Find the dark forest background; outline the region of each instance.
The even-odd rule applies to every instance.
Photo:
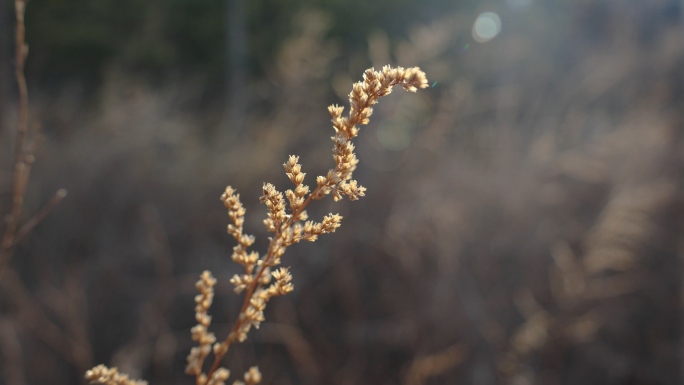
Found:
[[[224,231],[229,220],[218,198],[228,183],[238,190],[247,209],[246,232],[257,235],[257,250],[263,250],[267,235],[261,222],[267,210],[257,202],[264,180],[289,188],[281,165],[290,153],[299,155],[310,184],[331,166],[328,104],[347,104],[347,95],[366,67],[386,65],[421,66],[432,86],[414,95],[399,90],[381,101],[356,144],[361,163],[355,176],[369,190],[359,202],[321,203],[310,211],[314,218],[333,211],[346,217],[337,233],[289,249],[283,263],[292,267],[296,292],[273,300],[266,312],[267,322],[228,355],[233,377],[257,363],[267,384],[680,384],[684,375],[683,303],[684,207],[684,17],[680,0],[464,0],[284,1],[205,0],[29,0],[26,16],[31,131],[39,126],[39,144],[22,219],[27,220],[61,187],[70,193],[19,245],[0,281],[0,384],[74,384],[95,364],[105,363],[154,384],[190,384],[193,380],[183,374],[194,318],[194,281],[207,268],[220,280],[212,313],[216,336],[225,336],[241,303],[228,281],[241,268],[229,260],[234,242]],[[13,75],[14,1],[0,2],[0,213],[8,212],[18,94]],[[501,19],[501,32],[487,43],[473,37],[473,25],[483,12],[495,12]]]

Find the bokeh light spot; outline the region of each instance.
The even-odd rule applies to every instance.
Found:
[[[482,43],[488,42],[498,35],[501,30],[501,19],[496,13],[490,12],[484,12],[477,17],[472,29],[472,35],[475,41]]]

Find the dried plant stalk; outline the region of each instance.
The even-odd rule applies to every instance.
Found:
[[[19,229],[19,220],[21,215],[32,166],[35,160],[34,154],[37,141],[34,138],[32,145],[27,145],[29,103],[27,85],[25,75],[25,64],[28,54],[28,45],[25,40],[25,11],[27,0],[15,0],[16,34],[15,69],[15,76],[19,94],[17,131],[14,146],[14,157],[12,177],[11,203],[8,213],[5,217],[6,225],[0,246],[0,279],[7,262],[11,259],[16,243],[25,236],[47,216],[61,201],[67,194],[66,189],[59,189],[48,203]]]
[[[32,156],[26,156],[26,146],[25,141],[28,123],[28,93],[24,71],[25,63],[28,52],[28,46],[25,42],[25,27],[24,20],[26,0],[15,0],[16,30],[15,75],[19,93],[19,115],[16,138],[14,147],[15,151],[14,169],[12,176],[12,201],[3,238],[0,247],[0,274],[11,256],[14,244],[14,238],[17,230],[24,199],[26,187],[28,181]]]
[[[351,177],[358,163],[352,140],[358,135],[359,126],[368,124],[374,106],[380,97],[390,94],[394,86],[400,86],[411,92],[427,87],[426,75],[418,68],[385,67],[381,70],[368,69],[364,72],[363,81],[355,83],[349,96],[350,110],[348,116],[342,116],[343,108],[334,104],[328,108],[335,131],[332,150],[335,167],[322,176],[316,177],[316,188],[312,190],[304,182],[305,174],[297,156],[291,155],[283,165],[287,176],[295,187],[282,193],[269,183],[265,183],[260,201],[266,205],[268,212],[264,224],[269,232],[273,233],[266,253],[262,256],[253,251],[249,251],[255,240],[253,236],[244,233],[243,228],[246,211],[234,189],[228,185],[221,198],[232,223],[227,227],[227,231],[238,243],[233,249],[232,260],[244,267],[244,274],[236,274],[230,279],[236,293],[245,293],[244,301],[233,327],[227,337],[218,343],[213,333],[209,333],[211,318],[208,314],[214,295],[213,287],[216,281],[209,271],[204,271],[196,285],[200,293],[195,297],[197,325],[192,329],[192,338],[199,344],[193,347],[187,359],[186,373],[195,376],[196,385],[223,385],[230,375],[229,371],[221,366],[224,357],[233,343],[245,341],[252,327],[258,328],[264,320],[264,310],[270,299],[293,291],[292,277],[287,267],[278,267],[287,247],[303,240],[313,242],[321,235],[334,232],[340,225],[342,217],[338,214],[327,214],[319,222],[308,220],[306,209],[310,202],[331,195],[336,202],[346,196],[352,201],[364,196],[366,189]],[[257,367],[252,367],[244,376],[244,381],[234,381],[233,385],[253,385],[259,383],[262,377]],[[213,350],[214,356],[213,364],[208,372],[203,371],[205,360]]]

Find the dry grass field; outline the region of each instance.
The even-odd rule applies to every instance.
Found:
[[[299,12],[263,74],[245,79],[243,110],[229,109],[200,75],[154,86],[113,66],[104,72],[102,83],[94,91],[76,82],[53,91],[28,77],[29,100],[27,138],[35,156],[18,229],[48,204],[49,213],[17,242],[0,278],[0,385],[85,383],[84,372],[102,363],[155,385],[193,383],[185,373],[195,324],[195,282],[205,269],[213,272],[211,328],[221,342],[234,328],[245,295],[236,295],[230,278],[246,269],[230,259],[237,241],[226,232],[230,202],[218,200],[228,184],[236,189],[245,208],[244,232],[255,236],[254,251],[270,249],[263,219],[280,211],[260,204],[264,181],[283,191],[295,182],[280,167],[295,153],[310,186],[332,166],[328,104],[346,105],[350,88],[367,67],[421,67],[430,85],[412,95],[399,89],[375,106],[373,116],[354,142],[359,162],[353,178],[367,189],[359,201],[323,199],[306,208],[316,222],[331,212],[344,216],[341,228],[315,242],[292,245],[281,259],[291,275],[295,291],[270,301],[259,329],[251,331],[247,340],[230,348],[222,362],[232,371],[228,384],[258,364],[261,384],[464,384],[680,384],[683,364],[684,146],[684,25],[680,2],[553,1],[553,6],[537,1],[511,0],[442,14],[407,25],[400,37],[378,28],[367,34],[362,49],[350,52],[333,32],[338,15],[311,7]],[[10,213],[17,123],[21,117],[15,82],[0,102],[0,213]],[[474,23],[482,12],[494,11],[501,19],[501,33],[486,43],[474,35]],[[62,188],[69,194],[52,207],[49,201]],[[41,2],[31,0],[26,15]]]

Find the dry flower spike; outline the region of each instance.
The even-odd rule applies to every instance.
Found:
[[[328,107],[334,129],[332,156],[336,165],[323,176],[316,177],[316,187],[312,190],[304,184],[305,174],[297,156],[291,155],[283,165],[287,176],[294,186],[283,193],[270,183],[264,183],[260,202],[267,206],[267,218],[263,221],[267,231],[273,234],[266,253],[260,256],[257,252],[249,251],[254,242],[254,237],[243,233],[245,210],[236,191],[229,185],[221,197],[231,222],[226,231],[237,241],[231,259],[244,267],[244,273],[234,275],[230,280],[236,293],[245,293],[243,304],[231,331],[223,342],[217,342],[214,334],[208,331],[211,321],[208,311],[212,303],[216,281],[208,270],[203,272],[196,286],[200,294],[196,296],[196,318],[198,323],[192,330],[192,339],[198,343],[188,355],[186,373],[195,376],[197,385],[223,385],[231,373],[220,365],[232,343],[245,341],[252,327],[258,328],[264,320],[264,311],[268,302],[272,297],[284,295],[294,290],[291,275],[288,268],[278,266],[287,247],[302,240],[313,242],[321,235],[334,232],[340,226],[342,218],[339,214],[328,214],[319,222],[309,220],[305,209],[312,200],[318,200],[330,194],[336,202],[346,196],[352,201],[364,196],[366,189],[351,177],[358,164],[352,139],[358,135],[359,126],[368,124],[374,106],[380,97],[390,94],[394,86],[400,86],[409,92],[428,87],[426,76],[418,67],[408,68],[384,66],[380,72],[370,68],[364,72],[363,81],[355,83],[349,96],[350,110],[348,116],[342,116],[344,108],[336,105]],[[262,377],[256,365],[244,374],[244,381],[234,381],[233,385],[253,385],[261,382]],[[100,365],[85,375],[93,383],[130,384],[127,382],[94,382],[110,369]],[[207,373],[203,369],[205,360],[212,351],[215,360]]]

